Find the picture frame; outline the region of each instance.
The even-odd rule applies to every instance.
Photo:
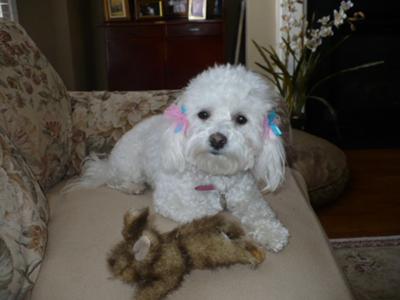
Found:
[[[165,14],[167,18],[187,18],[188,16],[188,0],[166,0],[165,3]]]
[[[222,18],[223,14],[223,0],[208,0],[207,3],[207,19],[217,19]]]
[[[104,2],[105,19],[107,22],[114,21],[121,21],[130,20],[131,18],[129,0],[103,0]]]
[[[189,0],[188,5],[188,19],[191,20],[204,20],[206,19],[207,5],[207,0]]]
[[[135,0],[135,6],[136,18],[137,20],[158,19],[163,17],[164,16],[163,9],[163,1],[159,0]]]

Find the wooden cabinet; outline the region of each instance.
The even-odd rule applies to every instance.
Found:
[[[162,21],[151,23],[122,23],[105,25],[106,34],[108,86],[109,90],[137,90],[174,89],[184,87],[193,76],[216,63],[224,63],[224,37],[222,20],[208,20],[196,22],[190,22],[185,20],[177,21]]]

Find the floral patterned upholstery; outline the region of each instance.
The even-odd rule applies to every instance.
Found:
[[[70,159],[71,145],[71,107],[66,89],[62,81],[44,56],[29,37],[22,27],[12,22],[0,21],[0,30],[0,125],[20,151],[31,168],[35,177],[44,188],[48,188],[59,181],[65,175],[66,165]]]
[[[73,137],[72,135],[73,148],[71,164],[68,173],[70,175],[79,174],[82,162],[87,155],[91,152],[100,153],[109,153],[112,148],[121,135],[130,129],[141,120],[152,115],[160,113],[171,103],[176,100],[179,93],[178,89],[169,91],[124,92],[70,92],[72,103]]]
[[[48,203],[30,168],[19,151],[5,134],[0,130],[0,252],[0,299],[23,299],[31,290],[39,272],[41,262],[44,254],[47,237]]]

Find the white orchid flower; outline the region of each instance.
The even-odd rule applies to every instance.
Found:
[[[317,20],[317,22],[322,24],[323,25],[329,24],[328,23],[330,20],[330,16],[328,15],[329,16],[325,16]]]
[[[353,5],[352,1],[342,1],[340,5],[340,9],[344,10],[344,11],[348,10],[353,7],[354,3]]]
[[[334,33],[331,26],[322,26],[320,30],[320,36],[324,38],[326,37],[333,36],[334,34]]]
[[[344,21],[347,17],[347,16],[344,10],[343,9],[339,9],[339,11],[335,10],[334,11],[334,24],[337,28],[341,25],[342,25]]]

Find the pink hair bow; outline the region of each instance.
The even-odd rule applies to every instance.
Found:
[[[189,126],[189,122],[186,115],[187,111],[186,107],[183,105],[179,108],[177,104],[172,104],[165,110],[164,115],[168,118],[175,122],[175,127],[176,125],[174,132],[177,133],[181,132],[183,130],[186,135],[187,130]]]

